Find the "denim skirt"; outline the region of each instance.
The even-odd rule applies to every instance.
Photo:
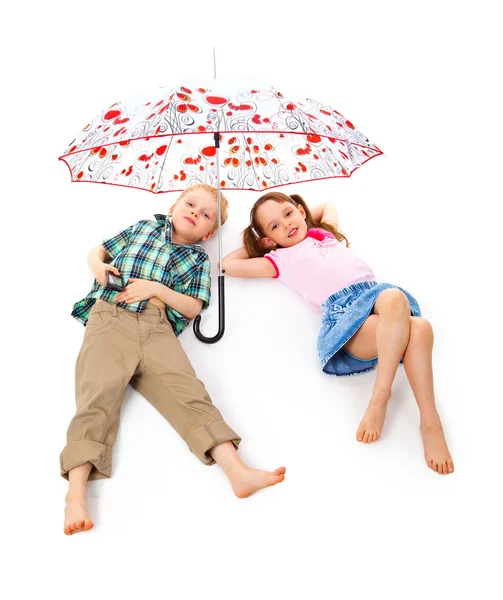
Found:
[[[419,305],[413,296],[398,286],[386,283],[378,283],[374,281],[364,281],[346,287],[331,295],[322,305],[322,326],[318,338],[318,352],[322,368],[325,373],[330,375],[341,376],[355,375],[372,370],[377,363],[377,357],[369,360],[361,360],[348,353],[343,347],[359,329],[370,314],[379,295],[384,289],[393,288],[401,290],[406,296],[409,302],[411,315],[417,317],[421,316]]]

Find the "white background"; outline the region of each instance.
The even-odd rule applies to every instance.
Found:
[[[10,599],[46,595],[52,598],[335,598],[451,598],[463,594],[487,599],[497,593],[495,568],[501,563],[501,496],[496,493],[501,474],[501,344],[499,215],[501,198],[501,48],[495,2],[332,2],[320,3],[224,2],[220,3],[32,2],[4,11],[2,49],[2,389],[2,544],[5,548],[1,594]],[[86,263],[87,252],[104,237],[156,212],[166,212],[176,197],[111,187],[70,184],[67,167],[56,159],[79,130],[104,107],[142,89],[183,83],[184,77],[213,77],[213,45],[217,47],[217,70],[220,77],[260,76],[281,90],[293,86],[339,110],[385,152],[346,180],[331,180],[283,188],[303,195],[310,204],[332,199],[338,206],[342,230],[381,280],[398,284],[414,294],[435,331],[434,367],[437,401],[456,468],[454,475],[441,477],[426,468],[418,426],[418,412],[402,367],[398,372],[382,439],[369,447],[355,442],[355,432],[370,397],[375,373],[343,379],[322,375],[315,350],[319,316],[279,282],[226,279],[227,333],[217,345],[201,345],[190,328],[179,338],[226,420],[244,437],[240,454],[253,467],[269,469],[287,465],[286,482],[246,500],[235,499],[221,469],[200,464],[176,433],[140,395],[127,391],[111,479],[89,485],[89,508],[96,525],[93,531],[68,538],[62,534],[65,481],[59,477],[58,459],[73,410],[73,370],[84,330],[70,315],[72,304],[85,296],[93,280]],[[256,193],[234,191],[223,245],[225,254],[237,247]],[[216,285],[213,304],[203,315],[203,331],[211,336],[217,327]],[[216,266],[216,241],[207,245]]]

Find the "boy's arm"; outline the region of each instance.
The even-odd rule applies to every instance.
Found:
[[[98,263],[105,263],[109,261],[110,257],[104,247],[100,244],[88,252],[88,264],[91,269]]]
[[[310,209],[311,214],[314,220],[318,222],[328,222],[338,227],[338,215],[337,210],[334,204],[329,202],[330,203],[326,203],[317,205]]]
[[[105,286],[106,284],[106,272],[111,271],[117,275],[120,275],[118,269],[106,263],[111,260],[110,256],[101,244],[91,250],[88,254],[88,264],[96,279],[100,285]]]
[[[128,304],[132,304],[144,300],[148,300],[153,297],[158,298],[171,308],[189,319],[193,319],[200,312],[203,302],[201,299],[181,293],[175,291],[159,282],[143,279],[130,278],[126,286],[123,291],[117,294],[116,299],[119,302],[124,302]]]
[[[107,264],[117,257],[122,250],[124,250],[130,241],[135,225],[131,226],[112,237],[105,240],[99,245],[91,250],[88,255],[88,264],[100,285],[106,286],[106,275],[107,271],[111,271],[117,275],[121,275],[117,268]]]
[[[177,292],[166,286],[158,282],[151,282],[157,287],[154,295],[171,308],[180,313],[189,319],[193,319],[200,313],[203,304],[203,300]]]
[[[189,319],[195,318],[200,312],[202,308],[208,306],[211,292],[211,279],[210,275],[211,265],[207,255],[191,273],[192,277],[183,293],[178,292],[159,282],[145,279],[129,278],[128,283],[124,290],[116,296],[116,301],[130,304],[156,297],[175,313],[182,315]]]
[[[256,277],[276,277],[276,270],[271,261],[264,257],[258,258],[250,258],[244,246],[227,255],[222,262],[222,266],[225,274],[236,277],[245,277],[249,278]]]

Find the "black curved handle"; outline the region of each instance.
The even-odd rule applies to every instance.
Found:
[[[203,342],[209,344],[218,342],[223,336],[225,331],[225,309],[224,286],[224,276],[219,274],[218,279],[219,314],[219,328],[217,334],[213,337],[210,338],[203,335],[200,331],[200,327],[201,315],[197,315],[195,319],[194,318],[193,329],[195,334],[198,339]]]

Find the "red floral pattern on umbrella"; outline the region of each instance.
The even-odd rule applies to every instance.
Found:
[[[344,116],[327,105],[309,98],[302,101],[288,100],[276,89],[251,89],[232,95],[219,93],[208,88],[180,86],[169,90],[162,88],[151,94],[135,97],[124,103],[115,103],[93,119],[71,143],[60,157],[70,169],[72,181],[103,183],[143,189],[157,193],[183,190],[196,183],[204,183],[225,189],[263,190],[278,186],[319,179],[350,176],[355,169],[382,152]],[[220,135],[220,164],[217,170],[214,132]]]

